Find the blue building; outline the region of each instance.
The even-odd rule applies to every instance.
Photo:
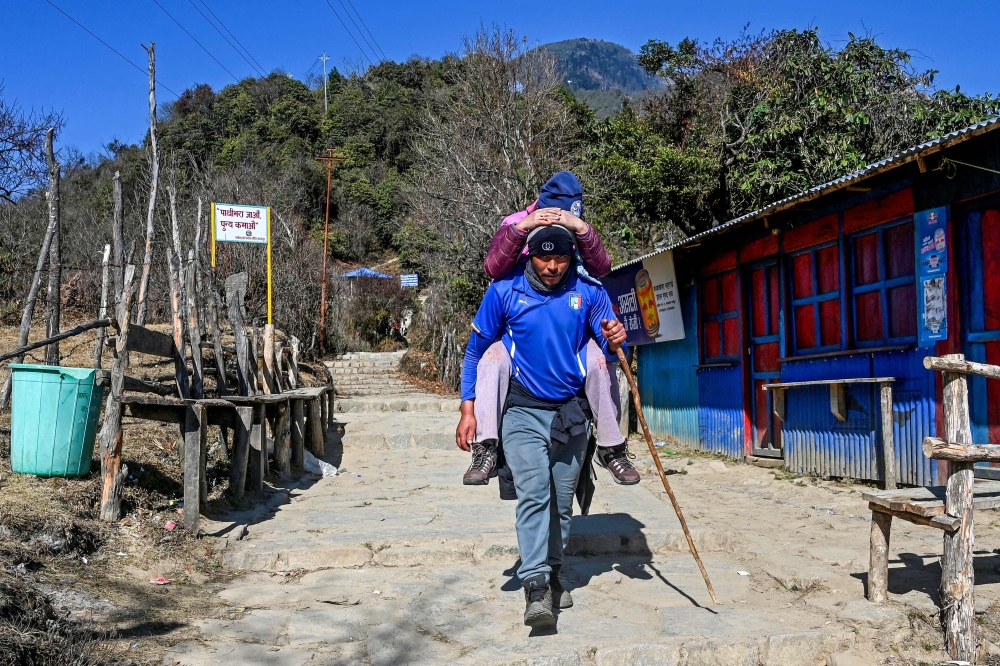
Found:
[[[685,339],[640,346],[637,351],[639,388],[650,429],[659,437],[737,458],[778,458],[792,472],[873,480],[884,478],[884,455],[878,383],[847,383],[838,394],[827,385],[804,385],[776,391],[765,385],[844,379],[893,378],[892,432],[897,482],[931,486],[943,482],[944,466],[921,455],[922,440],[943,430],[940,378],[922,366],[925,356],[962,352],[968,359],[1000,365],[1000,135],[1000,119],[993,119],[914,147],[848,175],[733,220],[660,251],[673,253],[684,323]],[[974,441],[1000,444],[1000,382],[969,377]],[[614,274],[658,253],[616,267]]]

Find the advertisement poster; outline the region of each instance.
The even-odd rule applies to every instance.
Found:
[[[615,271],[601,280],[609,295],[615,313],[626,329],[628,345],[638,345],[684,339],[684,329],[681,311],[679,290],[676,281],[672,252],[664,252],[641,262]]]
[[[260,244],[266,244],[268,240],[268,229],[269,223],[267,207],[235,204],[213,203],[213,213],[215,236],[215,242],[238,242]]]
[[[918,344],[922,347],[930,347],[936,342],[947,338],[947,282],[948,260],[948,207],[940,207],[915,213],[914,217],[916,246],[918,315]]]

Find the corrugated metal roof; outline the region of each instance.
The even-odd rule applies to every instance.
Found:
[[[855,172],[813,187],[801,193],[780,200],[760,209],[743,215],[711,229],[698,233],[672,245],[615,266],[612,270],[623,268],[670,250],[677,249],[710,235],[716,234],[767,215],[787,209],[804,200],[810,200],[832,191],[846,187],[866,178],[916,160],[929,152],[935,152],[1000,127],[1000,117],[995,117],[950,133],[907,149],[898,154],[870,164]]]

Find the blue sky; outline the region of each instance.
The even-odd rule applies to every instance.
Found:
[[[527,35],[533,44],[579,37],[599,38],[620,43],[636,51],[651,37],[674,42],[688,35],[706,40],[735,37],[747,23],[751,30],[818,26],[824,39],[835,45],[847,38],[848,32],[874,34],[884,46],[901,46],[915,51],[917,67],[940,70],[938,85],[973,92],[1000,91],[997,71],[1000,17],[996,2],[951,2],[868,0],[813,3],[782,0],[752,3],[745,0],[632,2],[583,0],[547,4],[520,0],[415,2],[350,0],[387,57],[396,61],[414,55],[437,57],[457,49],[462,38],[483,23],[500,23]],[[0,74],[7,98],[16,98],[22,106],[62,109],[68,122],[59,143],[91,154],[115,138],[130,143],[142,138],[147,121],[146,78],[43,0],[12,0],[5,4],[0,53]],[[140,44],[156,41],[159,82],[178,93],[195,83],[207,83],[217,89],[235,81],[225,69],[241,79],[254,71],[196,11],[195,6],[211,17],[199,0],[51,0],[73,17],[144,69],[147,57]],[[302,79],[324,49],[331,57],[329,66],[349,67],[365,60],[325,0],[204,0],[267,72],[279,68]],[[226,67],[220,66],[165,14],[158,2]],[[348,0],[328,0],[351,29],[356,27],[347,19]],[[160,87],[159,101],[170,101],[174,96]]]

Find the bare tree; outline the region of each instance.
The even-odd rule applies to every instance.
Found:
[[[150,143],[151,153],[151,182],[147,215],[145,250],[141,277],[139,285],[137,322],[140,326],[145,324],[148,307],[147,300],[153,253],[153,242],[155,233],[154,218],[156,202],[159,168],[156,131],[155,61],[155,43],[151,41],[150,46],[146,49],[148,54]]]
[[[464,40],[463,63],[456,84],[429,114],[417,148],[422,167],[411,193],[412,217],[437,230],[448,252],[440,258],[460,261],[463,269],[478,269],[491,237],[505,214],[522,209],[536,198],[540,186],[556,171],[574,168],[579,162],[578,124],[560,92],[561,80],[554,55],[542,49],[529,49],[525,40],[510,30],[481,28],[475,35]]]
[[[46,132],[49,128],[60,129],[64,123],[61,115],[53,111],[23,110],[16,101],[9,101],[3,98],[3,86],[0,82],[0,199],[12,202],[45,182],[49,173],[44,150]]]

